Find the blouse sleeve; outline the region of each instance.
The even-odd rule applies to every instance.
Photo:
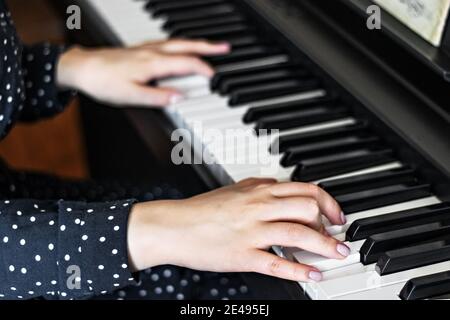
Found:
[[[56,74],[57,64],[60,56],[65,47],[52,45],[46,43],[33,46],[24,46],[22,56],[22,66],[25,88],[25,100],[23,110],[21,111],[20,120],[34,120],[52,116],[63,111],[65,107],[74,93],[71,91],[61,91],[56,84]]]
[[[86,299],[97,295],[106,294],[131,284],[136,283],[128,265],[127,242],[127,225],[129,212],[134,201],[119,201],[107,203],[93,203],[58,201],[5,200],[0,203],[0,299],[27,299],[41,297],[52,299]]]

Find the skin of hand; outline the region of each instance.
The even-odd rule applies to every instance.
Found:
[[[182,93],[178,92],[172,88],[156,88],[149,85],[149,81],[175,76],[181,76],[196,74],[212,77],[215,71],[197,56],[223,55],[230,51],[230,47],[227,43],[214,44],[203,41],[180,40],[148,43],[136,47],[124,48],[87,49],[79,47],[75,47],[62,54],[57,65],[57,82],[60,87],[81,91],[99,101],[115,106],[139,106],[162,107],[183,99]]]
[[[147,202],[135,205],[130,214],[128,230],[128,241],[130,262],[136,270],[142,270],[153,266],[170,264],[204,271],[225,272],[255,272],[290,280],[305,282],[314,282],[322,280],[322,274],[314,267],[288,261],[266,251],[273,245],[288,247],[295,247],[333,259],[343,259],[350,254],[349,248],[323,231],[322,216],[326,216],[332,224],[341,225],[346,223],[345,217],[336,201],[324,191],[315,185],[298,183],[279,183],[270,179],[247,179],[237,184],[185,200]]]

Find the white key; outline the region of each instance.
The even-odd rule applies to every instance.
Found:
[[[374,270],[369,270],[375,265],[367,266],[367,271],[343,277],[333,278],[327,280],[327,272],[324,273],[324,281],[320,282],[320,289],[329,299],[373,289],[379,288],[405,282],[411,279],[450,270],[450,261],[422,267],[387,275],[381,276]]]
[[[326,228],[327,232],[331,235],[345,233],[353,222],[357,220],[372,217],[378,216],[411,209],[437,204],[442,202],[438,198],[433,196],[434,197],[429,197],[411,201],[401,203],[383,207],[364,211],[352,214],[347,216],[347,223],[343,226],[330,226],[328,222],[323,222],[327,225]]]
[[[405,284],[406,283],[399,283],[394,285],[393,285],[365,291],[347,295],[337,297],[335,300],[365,300],[363,301],[372,300],[401,300],[399,295]]]

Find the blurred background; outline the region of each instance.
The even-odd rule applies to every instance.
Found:
[[[12,168],[45,172],[71,178],[84,178],[88,176],[88,171],[83,137],[81,127],[80,113],[77,100],[74,100],[65,112],[49,120],[40,121],[36,123],[16,125],[11,132],[0,144],[0,155]],[[49,41],[53,43],[65,43],[64,27],[65,23],[50,4],[49,0],[7,0],[10,9],[20,36],[26,44],[30,44],[42,41]]]

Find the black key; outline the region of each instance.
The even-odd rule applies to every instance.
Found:
[[[229,102],[229,106],[236,106],[256,101],[261,101],[267,99],[279,97],[286,95],[300,93],[320,88],[320,81],[315,79],[306,81],[296,80],[288,80],[270,84],[248,87],[234,91],[231,95]]]
[[[333,154],[340,153],[357,149],[357,148],[371,146],[379,142],[380,141],[379,137],[366,135],[367,136],[353,136],[336,139],[332,139],[324,141],[307,144],[302,145],[288,149],[281,160],[281,165],[284,167],[290,167],[299,163],[302,159],[316,157]]]
[[[170,31],[172,37],[179,37],[182,32],[197,30],[198,28],[215,27],[232,23],[237,23],[244,22],[245,18],[241,15],[237,14],[233,14],[231,15],[225,15],[221,17],[201,19],[197,20],[184,22],[176,24],[172,24],[172,26],[167,30]]]
[[[239,62],[243,62],[245,60],[249,60],[267,57],[276,54],[282,53],[281,49],[276,47],[270,47],[262,45],[258,45],[254,46],[251,46],[239,48],[234,50],[230,53],[226,55],[221,56],[207,57],[204,59],[215,66]]]
[[[435,264],[447,261],[450,261],[450,233],[446,238],[439,241],[408,247],[386,252],[380,256],[375,268],[378,273],[382,276],[408,270]]]
[[[271,71],[259,72],[245,76],[231,78],[223,81],[218,90],[219,94],[225,95],[244,86],[259,84],[270,82],[281,81],[291,79],[305,78],[308,74],[307,70],[301,69],[300,70],[292,69],[280,68],[282,69],[276,69]]]
[[[351,193],[367,189],[379,188],[384,186],[409,182],[414,182],[418,179],[414,176],[415,170],[408,168],[398,168],[400,169],[395,169],[352,177],[324,182],[318,185],[323,189],[334,196]]]
[[[361,263],[365,265],[371,264],[377,262],[381,255],[386,252],[405,247],[417,245],[445,239],[450,233],[450,220],[446,220],[437,222],[384,233],[371,236],[365,241],[360,250]]]
[[[427,224],[447,219],[450,219],[450,203],[442,203],[434,205],[396,212],[384,215],[357,220],[351,225],[346,234],[346,241],[357,241],[365,239],[372,235],[378,234],[411,227],[421,225]]]
[[[266,72],[276,70],[280,68],[284,68],[295,67],[299,65],[288,62],[289,63],[279,63],[271,65],[253,66],[250,65],[248,68],[244,68],[237,70],[220,72],[219,70],[214,76],[211,81],[211,90],[214,91],[218,90],[222,83],[229,80],[247,76],[252,74]]]
[[[413,300],[428,299],[436,297],[450,294],[450,271],[434,274],[409,280],[403,288],[399,295],[402,300]]]
[[[311,143],[318,142],[334,138],[340,138],[349,136],[363,132],[367,132],[367,124],[364,122],[359,122],[349,125],[341,126],[329,129],[310,132],[304,133],[300,133],[289,135],[283,135],[278,138],[270,148],[270,153],[274,154],[278,154],[285,153],[289,149],[296,146]]]
[[[268,130],[276,129],[281,130],[286,130],[299,127],[312,125],[334,120],[348,117],[350,114],[350,109],[345,106],[316,106],[318,107],[306,108],[300,111],[281,113],[277,115],[269,116],[261,119],[257,122],[256,129],[257,131],[265,129]]]
[[[319,180],[327,177],[331,177],[367,168],[378,165],[389,163],[394,161],[393,152],[391,149],[377,149],[366,148],[355,151],[347,152],[339,154],[301,160],[292,176],[294,181],[300,181],[309,182]]]
[[[251,108],[250,107],[244,116],[243,122],[247,124],[258,121],[258,120],[272,116],[278,115],[281,112],[293,112],[314,107],[323,106],[334,106],[337,102],[335,98],[326,95],[326,96],[310,98],[311,99],[305,99],[283,103],[270,104]],[[286,145],[280,142],[280,148]],[[288,146],[294,146],[294,144]]]
[[[214,27],[207,27],[190,30],[180,32],[179,36],[187,38],[198,39],[206,39],[214,41],[226,41],[229,37],[236,36],[242,34],[246,34],[254,32],[254,27],[250,26],[245,23],[233,23],[231,24],[226,24]]]
[[[412,183],[399,184],[368,190],[337,196],[335,198],[341,206],[341,208],[345,214],[350,214],[367,210],[386,206],[427,197],[432,196],[430,184],[418,184],[414,182]]]
[[[224,4],[227,2],[224,0],[185,0],[181,1],[168,1],[156,3],[148,7],[154,17],[158,17],[162,15],[169,15],[175,12],[179,12],[185,10],[191,10],[207,6],[215,5],[220,4]]]
[[[173,24],[183,22],[196,20],[204,18],[209,18],[220,17],[224,15],[232,14],[236,12],[236,8],[232,5],[226,4],[222,4],[224,5],[220,5],[208,7],[203,7],[199,9],[193,10],[184,10],[180,12],[169,15],[166,22],[162,27],[169,29]]]

